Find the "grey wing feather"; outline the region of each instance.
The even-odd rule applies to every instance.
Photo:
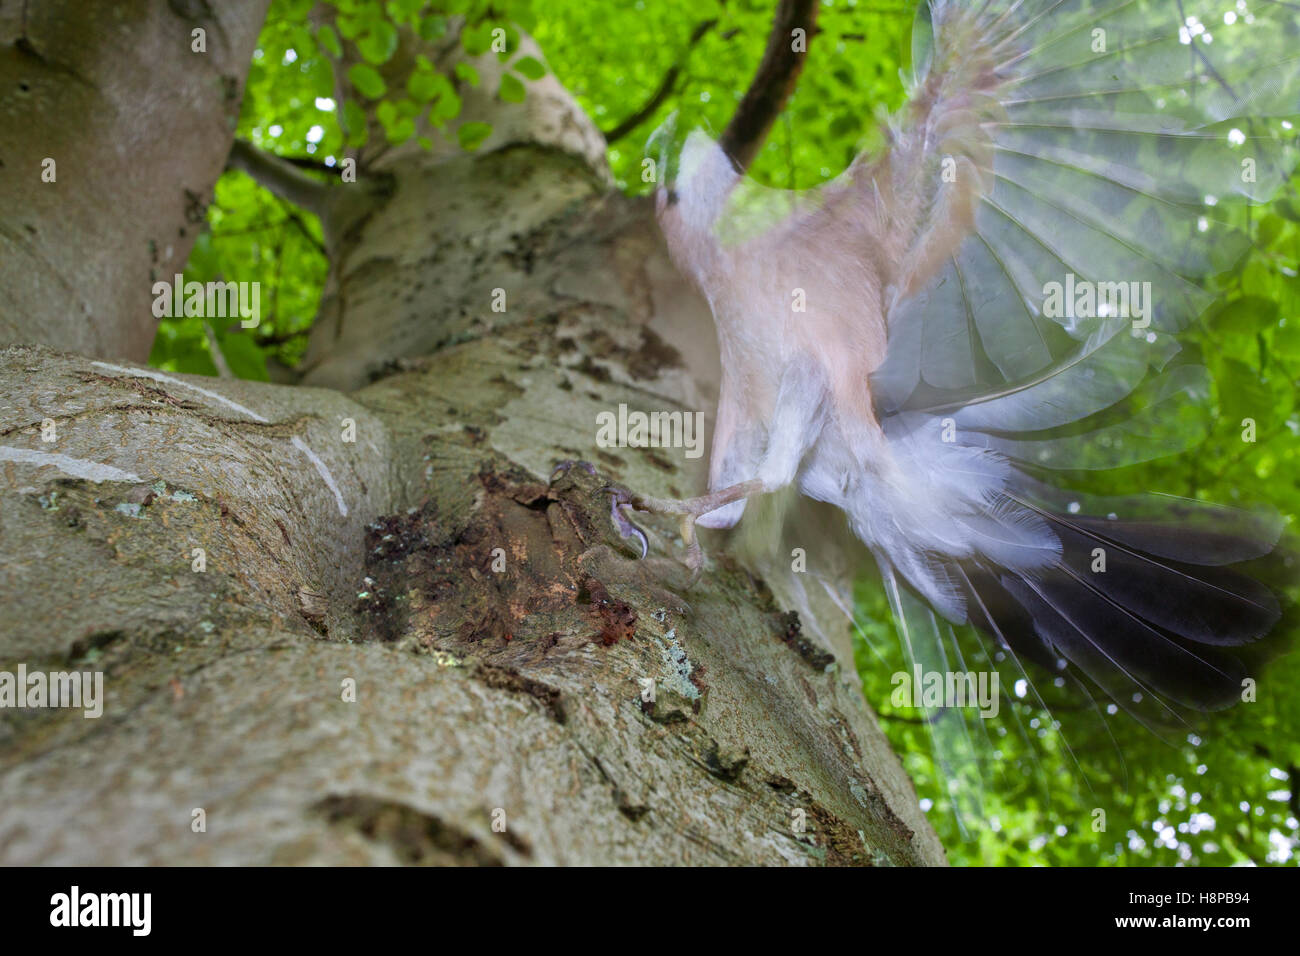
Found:
[[[882,413],[960,408],[958,423],[969,428],[1045,429],[1085,418],[1123,399],[1177,350],[1172,337],[1214,301],[1198,283],[1235,263],[1251,244],[1233,207],[1273,196],[1295,166],[1295,133],[1277,117],[1300,113],[1300,27],[1292,4],[1251,3],[1251,15],[1225,25],[1221,3],[1127,0],[1021,0],[970,5],[932,0],[922,23],[914,122],[901,133],[890,166],[896,205],[911,197],[917,210],[907,259],[922,262],[937,230],[949,229],[943,260],[901,292],[889,311],[889,355],[872,378],[872,393]],[[1147,292],[1148,324],[1132,335],[1133,317],[1111,315],[1094,299],[1097,315],[1062,315],[1049,287],[1119,282]],[[954,220],[942,194],[965,188],[972,195],[974,212],[967,225]]]

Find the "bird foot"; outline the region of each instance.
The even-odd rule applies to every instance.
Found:
[[[621,537],[625,540],[635,541],[640,549],[640,558],[644,559],[648,553],[649,547],[648,540],[644,532],[628,519],[621,509],[620,502],[626,503],[633,497],[630,492],[620,488],[611,505],[611,518]],[[553,486],[562,478],[575,468],[594,478],[598,476],[597,468],[589,462],[581,460],[563,460],[556,463],[550,476],[549,483]],[[607,492],[611,488],[607,487],[601,490]]]
[[[684,563],[691,573],[688,586],[694,586],[701,573],[706,559],[695,530],[695,524],[697,519],[735,501],[758,494],[762,489],[760,480],[752,480],[739,483],[702,496],[684,499],[666,499],[637,494],[617,485],[607,486],[604,490],[611,495],[611,516],[624,539],[639,538],[642,548],[642,559],[646,556],[648,545],[646,535],[630,520],[625,508],[647,513],[673,516],[679,519],[682,539],[686,549]]]

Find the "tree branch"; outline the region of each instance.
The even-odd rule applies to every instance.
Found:
[[[329,166],[322,161],[310,156],[282,156],[281,159],[295,167],[325,174],[333,178],[341,178],[343,170],[341,165]]]
[[[303,173],[291,162],[255,146],[247,141],[237,139],[233,142],[226,168],[241,170],[275,195],[307,211],[320,215],[323,211],[328,187]]]
[[[818,0],[779,0],[772,29],[765,52],[752,82],[721,138],[720,145],[742,173],[752,163],[789,96],[793,92],[807,52],[794,50],[793,31],[802,28],[806,42],[813,35],[818,7]]]
[[[668,70],[656,91],[642,107],[603,134],[607,144],[611,144],[631,132],[651,117],[674,90],[678,79],[691,51],[698,43],[718,22],[716,18],[700,22],[692,32],[686,46],[677,62]]]
[[[307,224],[293,206],[281,197],[280,204],[287,221],[294,226],[304,239],[323,257],[328,257],[328,253],[324,246],[311,232]]]
[[[256,336],[256,344],[263,347],[273,347],[282,345],[306,335],[310,332],[310,326],[295,330],[278,332]]]
[[[203,328],[212,361],[220,378],[231,379],[235,377],[221,349],[220,344],[210,323],[204,319]]]

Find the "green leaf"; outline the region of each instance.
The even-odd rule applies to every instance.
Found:
[[[430,123],[440,128],[460,113],[462,102],[460,97],[448,82],[445,88],[433,102],[430,107],[428,117]]]
[[[413,71],[407,82],[407,92],[416,100],[423,102],[428,102],[438,96],[445,90],[450,89],[450,84],[446,77],[441,74],[417,69]]]
[[[343,53],[341,42],[337,33],[332,26],[325,24],[320,27],[317,34],[318,41],[322,47],[330,53],[334,58],[341,58]]]
[[[364,110],[353,100],[349,99],[344,103],[343,116],[348,133],[348,142],[353,145],[364,145],[368,138],[367,118]]]
[[[396,23],[410,22],[414,23],[421,9],[426,5],[424,0],[388,0],[386,7],[389,14]]]
[[[519,33],[514,24],[506,22],[492,22],[489,36],[491,42],[502,49],[495,49],[499,60],[506,61],[517,52],[519,45]],[[493,36],[498,30],[503,36],[504,42],[499,42],[497,37]]]
[[[541,79],[546,73],[546,68],[539,60],[531,56],[524,56],[515,61],[512,65],[515,70],[526,78],[533,81]]]
[[[448,22],[446,17],[439,15],[433,15],[422,18],[417,31],[420,37],[427,42],[432,43],[442,38],[447,33]]]
[[[1259,332],[1272,327],[1277,323],[1279,309],[1275,301],[1255,296],[1246,296],[1230,302],[1218,309],[1211,320],[1211,327],[1218,333],[1234,336],[1253,336]]]
[[[1273,397],[1269,390],[1260,380],[1258,373],[1245,363],[1232,359],[1224,359],[1216,380],[1222,415],[1233,429],[1237,427],[1244,418],[1251,418],[1259,422],[1271,421],[1274,404]]]
[[[357,64],[348,69],[348,78],[352,85],[363,95],[372,99],[377,99],[383,96],[387,89],[385,82],[378,72],[371,66],[364,64]]]
[[[1300,357],[1300,316],[1293,318],[1288,318],[1283,325],[1274,331],[1272,337],[1272,348],[1284,359]]]
[[[374,64],[383,64],[391,58],[398,46],[398,32],[391,22],[381,19],[373,22],[368,32],[356,42],[358,49],[366,60]]]
[[[454,74],[458,79],[472,87],[477,87],[480,82],[480,77],[476,67],[466,62],[462,61],[457,63],[454,68]]]
[[[193,273],[195,278],[214,276],[221,271],[221,261],[212,241],[212,230],[204,229],[197,238],[191,250],[190,257],[186,265],[186,272]]]
[[[458,142],[462,148],[468,151],[472,151],[476,149],[485,141],[492,131],[491,125],[483,122],[468,122],[461,125],[457,131]]]
[[[1261,218],[1256,230],[1255,241],[1260,248],[1269,248],[1283,231],[1286,225],[1285,219],[1277,215],[1267,214]]]
[[[201,318],[194,317],[165,319],[160,326],[151,351],[150,364],[168,371],[209,376],[217,376],[217,370],[209,352]]]
[[[1283,198],[1273,205],[1274,210],[1282,216],[1293,222],[1300,222],[1300,202],[1293,198]]]
[[[418,107],[409,100],[398,102],[386,100],[377,107],[377,116],[384,127],[386,138],[394,145],[404,142],[414,135],[415,128],[412,116],[413,110],[418,112]]]
[[[1247,295],[1254,295],[1266,298],[1272,295],[1276,287],[1276,280],[1273,271],[1267,263],[1260,258],[1251,256],[1240,269],[1240,287]]]
[[[305,25],[294,29],[291,42],[299,62],[308,61],[318,56],[319,52],[315,38],[311,31]]]
[[[492,39],[492,26],[488,23],[482,23],[467,28],[462,31],[461,37],[462,47],[469,56],[480,56],[489,50]]]
[[[502,74],[499,91],[499,96],[503,101],[515,103],[522,102],[525,98],[526,92],[522,82],[511,73]]]
[[[356,17],[341,14],[336,20],[339,33],[346,39],[353,40],[358,36],[363,27],[363,21]]]

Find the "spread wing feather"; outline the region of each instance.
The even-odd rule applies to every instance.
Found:
[[[896,227],[909,237],[888,309],[889,353],[871,383],[881,413],[962,406],[965,426],[1047,428],[1090,415],[1126,396],[1150,368],[1161,369],[1173,350],[1170,338],[1212,303],[1200,281],[1231,266],[1250,247],[1237,206],[1273,196],[1294,166],[1294,135],[1276,118],[1300,112],[1300,26],[1293,3],[1251,2],[1249,12],[1224,23],[1223,4],[1179,0],[993,0],[975,4],[930,0],[915,31],[917,72],[910,106],[901,118],[887,162],[879,169]],[[1108,313],[1100,301],[1083,315],[1049,290],[1069,283],[1080,289],[1106,282],[1146,291],[1137,335],[1131,318]],[[1121,305],[1121,290],[1107,285],[1107,301]]]

